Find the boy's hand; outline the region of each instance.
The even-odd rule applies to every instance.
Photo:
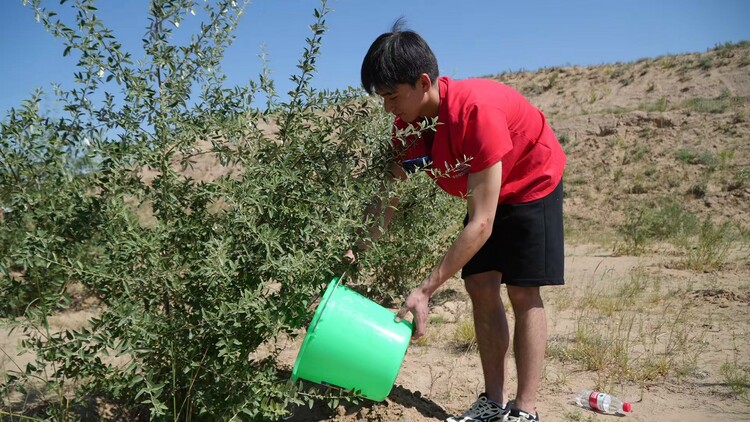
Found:
[[[412,336],[412,340],[417,340],[425,334],[426,330],[427,318],[429,310],[428,305],[429,297],[420,287],[411,292],[397,314],[396,319],[398,321],[402,320],[409,311],[414,315],[413,323],[414,329]]]

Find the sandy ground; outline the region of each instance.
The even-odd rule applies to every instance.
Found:
[[[606,291],[615,287],[623,280],[631,278],[634,271],[647,277],[661,277],[661,291],[674,293],[680,299],[669,305],[676,308],[684,307],[689,315],[685,324],[691,326],[691,343],[680,353],[697,354],[697,362],[686,374],[678,376],[672,374],[660,379],[632,382],[613,380],[606,382],[606,391],[633,404],[633,412],[622,418],[634,421],[750,420],[750,399],[734,397],[719,371],[723,363],[736,361],[747,368],[750,363],[747,344],[750,344],[750,294],[747,267],[720,274],[697,274],[665,268],[663,257],[617,257],[597,245],[570,246],[566,261],[567,281],[565,287],[551,287],[544,291],[551,344],[557,339],[571,339],[578,317],[580,299],[593,290]],[[371,420],[416,421],[435,421],[462,412],[484,389],[478,352],[457,349],[451,338],[459,320],[470,317],[470,304],[460,281],[453,279],[443,287],[442,297],[451,299],[433,304],[432,315],[441,315],[441,324],[430,324],[427,345],[410,345],[393,391],[384,403],[365,402],[359,405],[342,405],[332,411],[321,404],[312,410],[297,408],[293,421],[333,420],[338,421]],[[582,369],[577,364],[548,356],[539,397],[538,412],[544,421],[608,420],[617,416],[598,414],[575,406],[573,399],[577,390],[603,388],[601,374]],[[299,347],[299,341],[289,346],[281,358],[291,369]],[[511,369],[510,394],[512,399],[516,383],[515,374]]]
[[[569,245],[566,260],[566,286],[546,288],[543,292],[548,319],[550,341],[537,410],[544,421],[594,421],[617,417],[599,414],[577,407],[572,401],[577,390],[600,388],[633,404],[633,412],[622,418],[634,421],[660,420],[665,421],[721,420],[734,421],[750,420],[750,397],[733,395],[721,371],[721,366],[729,361],[750,369],[750,281],[750,268],[743,261],[743,254],[723,272],[697,273],[669,268],[674,257],[649,255],[644,257],[614,256],[609,249],[596,245]],[[471,306],[460,280],[453,278],[436,295],[431,308],[432,321],[425,341],[410,345],[394,387],[386,401],[377,403],[366,400],[357,405],[343,404],[331,410],[322,402],[311,409],[296,409],[291,421],[436,421],[461,412],[484,390],[478,352],[457,347],[453,335],[460,323],[471,317]],[[586,370],[576,361],[561,359],[550,351],[557,345],[572,339],[586,299],[606,294],[634,277],[658,284],[659,300],[651,300],[641,309],[663,323],[661,337],[669,336],[671,331],[684,329],[691,343],[676,352],[696,357],[696,361],[679,375],[672,373],[657,379],[632,381],[608,379],[601,372]],[[0,336],[0,348],[11,356],[0,356],[4,369],[13,370],[31,360],[31,355],[14,356],[21,334],[4,331]],[[57,314],[50,322],[53,329],[77,328],[95,314],[92,309]],[[280,358],[282,368],[290,370],[296,358],[302,338],[288,343]],[[676,316],[663,309],[683,309],[684,324],[675,326],[668,325]],[[630,356],[635,360],[641,339],[635,334]],[[511,399],[516,385],[515,372],[511,368],[509,386]],[[609,327],[603,315],[602,328]]]

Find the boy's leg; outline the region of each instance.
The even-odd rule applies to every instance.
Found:
[[[504,387],[507,376],[507,364],[510,338],[506,315],[500,292],[502,274],[495,271],[490,271],[468,276],[464,279],[466,288],[472,301],[475,330],[485,381],[485,392],[490,400],[503,406],[507,401],[507,392]]]
[[[543,370],[547,337],[547,328],[546,315],[539,287],[526,287],[507,285],[508,293],[515,314],[514,345],[514,353],[516,364],[518,380],[517,394],[514,400],[514,407],[528,412],[532,414],[536,412],[536,396]]]

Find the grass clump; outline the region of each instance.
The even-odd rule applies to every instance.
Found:
[[[698,97],[683,101],[680,106],[689,110],[702,113],[707,113],[718,114],[726,112],[741,105],[746,101],[746,97],[734,97],[730,96],[728,91],[726,91],[716,98],[706,98]]]
[[[477,342],[473,319],[467,318],[459,321],[453,335],[453,342],[458,349],[468,352],[472,352],[477,350]]]
[[[442,315],[431,315],[429,318],[429,323],[432,324],[444,324],[448,322],[448,320]]]
[[[629,358],[628,347],[628,337],[633,324],[632,316],[622,316],[616,320],[609,320],[591,319],[583,317],[579,319],[573,339],[572,345],[568,350],[569,358],[580,364],[587,370],[595,371],[603,375],[621,376],[627,371]]]
[[[734,362],[726,362],[720,367],[720,372],[726,385],[727,385],[735,396],[744,398],[746,400],[750,399],[748,392],[750,391],[750,367],[744,367]]]
[[[439,337],[439,333],[436,327],[428,328],[424,335],[414,342],[417,346],[426,347],[435,344]]]
[[[732,42],[728,42],[716,44],[713,50],[717,53],[717,56],[724,58],[731,58],[734,54],[735,50],[741,49],[750,46],[750,42],[746,41],[741,41],[736,43]]]
[[[575,328],[567,335],[551,339],[548,355],[561,361],[575,363],[585,370],[594,371],[597,376],[597,385],[609,385],[614,382],[624,382],[644,383],[657,379],[672,376],[680,377],[694,372],[699,357],[706,348],[701,341],[703,334],[691,314],[689,304],[682,303],[679,292],[666,292],[661,290],[661,280],[649,276],[643,269],[636,268],[631,273],[630,280],[614,288],[597,288],[597,282],[586,288],[576,317]]]
[[[750,184],[750,169],[739,169],[732,174],[725,180],[724,187],[724,191],[732,191],[740,189]]]
[[[638,108],[639,110],[649,112],[662,112],[666,111],[668,107],[668,103],[666,97],[661,97],[660,99],[654,102],[641,104]]]
[[[691,149],[687,149],[683,148],[678,150],[676,153],[676,159],[681,162],[693,165],[704,165],[712,169],[717,166],[718,162],[715,156],[710,151],[698,151]]]
[[[618,285],[611,290],[611,294],[604,295],[596,294],[586,295],[581,302],[583,308],[595,310],[598,314],[607,317],[612,317],[621,312],[633,309],[640,308],[640,304],[646,303],[643,299],[643,293],[649,286],[650,280],[644,271],[635,270],[631,272],[629,280]]]
[[[580,410],[576,410],[574,411],[566,411],[563,415],[564,421],[569,422],[593,422],[596,420],[594,414],[591,414],[584,416]]]
[[[632,255],[642,255],[653,243],[661,241],[670,243],[682,253],[683,258],[679,264],[681,268],[704,272],[719,270],[725,265],[732,245],[737,236],[733,224],[729,222],[717,223],[708,218],[700,222],[694,214],[672,199],[666,199],[656,203],[646,203],[629,208],[626,212],[625,222],[618,226],[617,231],[621,237],[614,249],[616,253]],[[705,194],[705,187],[693,186],[689,192],[698,198]]]
[[[627,209],[625,222],[617,227],[617,231],[622,237],[623,242],[615,246],[615,250],[619,253],[637,255],[641,255],[652,242],[662,240],[671,240],[682,239],[696,232],[698,221],[694,214],[687,210],[673,199],[667,198],[653,203],[643,204]]]
[[[692,245],[686,245],[686,254],[682,263],[685,268],[697,271],[707,272],[721,269],[725,265],[734,237],[734,233],[731,223],[727,222],[718,225],[707,219],[701,224],[696,243]]]

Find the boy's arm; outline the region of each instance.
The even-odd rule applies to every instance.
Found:
[[[398,314],[397,318],[403,318],[409,311],[413,312],[415,327],[413,338],[419,338],[425,333],[428,309],[428,300],[438,287],[462,268],[477,252],[484,244],[491,234],[499,197],[502,177],[502,162],[498,162],[485,170],[469,175],[468,182],[469,196],[467,200],[468,214],[468,223],[443,257],[438,265],[422,283],[421,285],[411,292]]]

